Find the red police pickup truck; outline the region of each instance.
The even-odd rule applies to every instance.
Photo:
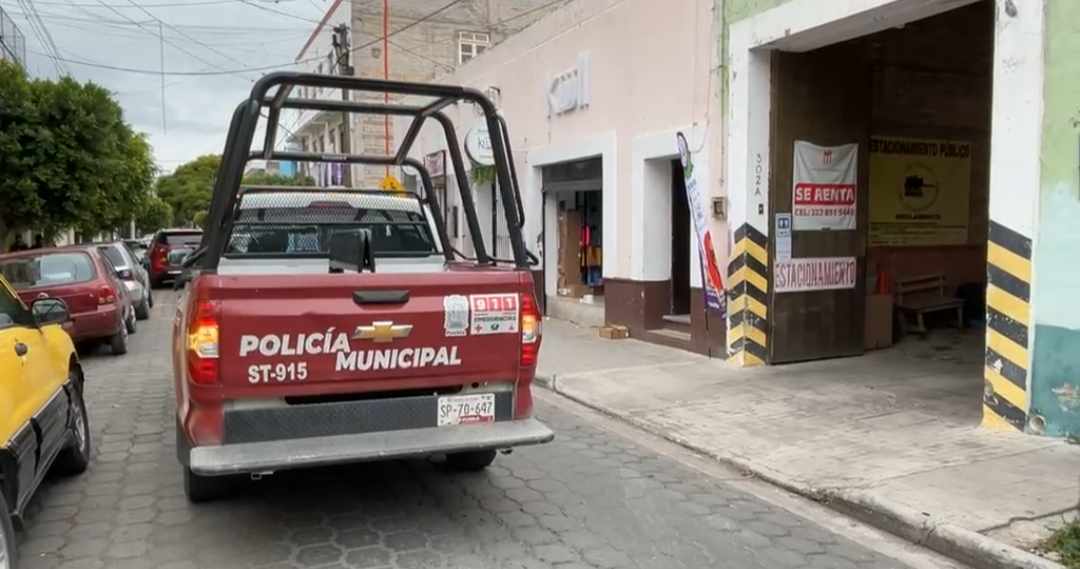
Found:
[[[186,263],[185,288],[175,320],[173,341],[178,450],[188,499],[201,502],[222,495],[232,474],[260,475],[284,469],[440,454],[452,468],[481,469],[491,463],[498,449],[550,441],[554,433],[532,416],[531,386],[540,344],[541,325],[527,253],[521,238],[521,212],[504,123],[481,93],[457,87],[382,82],[355,78],[285,73],[264,76],[234,114],[204,239]],[[361,113],[387,111],[384,105],[288,97],[296,85],[431,97],[425,106],[394,106],[394,114],[442,124],[457,172],[465,173],[454,127],[438,109],[458,99],[479,105],[488,119],[498,176],[504,184],[504,208],[515,259],[498,262],[486,254],[466,177],[458,179],[476,250],[476,258],[465,258],[450,247],[434,192],[404,193],[303,188],[239,188],[244,165],[249,158],[388,164],[415,169],[428,189],[431,181],[421,163],[407,156],[414,134],[410,134],[394,156],[379,157],[248,150],[261,110],[270,110],[265,148],[273,150],[277,119],[282,108],[309,108]]]

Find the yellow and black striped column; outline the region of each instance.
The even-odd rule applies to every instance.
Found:
[[[1026,422],[1028,403],[1029,352],[1028,345],[1030,318],[1030,286],[1032,270],[1031,257],[1032,239],[991,220],[988,247],[987,323],[984,378],[983,427],[1001,430],[1023,430]]]
[[[728,329],[727,336],[729,361],[743,367],[763,365],[767,359],[767,333],[768,250],[766,236],[748,224],[744,224],[734,231],[734,247],[728,267]]]

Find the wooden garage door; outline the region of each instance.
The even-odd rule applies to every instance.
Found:
[[[792,212],[793,157],[795,140],[801,140],[825,147],[858,142],[857,230],[792,231],[791,258],[856,257],[856,283],[853,289],[774,293],[775,270],[770,270],[769,297],[769,363],[777,363],[862,354],[864,345],[865,263],[868,187],[867,141],[871,107],[871,77],[857,44],[841,44],[806,53],[774,53],[772,72],[771,159],[770,224],[775,229],[775,214]],[[770,242],[769,258],[775,267],[776,257],[774,237]]]

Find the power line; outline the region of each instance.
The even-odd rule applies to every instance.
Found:
[[[137,8],[145,14],[158,22],[159,26],[159,32],[163,41],[164,36],[160,29],[160,25],[175,31],[182,36],[214,53],[239,64],[244,65],[245,63],[220,50],[205,43],[195,38],[183,31],[174,27],[156,16],[151,12],[137,3],[133,0],[126,0],[133,6]]]
[[[212,68],[219,69],[224,69],[221,65],[206,59],[192,52],[181,45],[165,38],[163,32],[158,39],[167,44]],[[97,0],[98,3],[120,17],[136,25],[147,32],[152,33],[144,24],[137,21],[104,2],[103,0]],[[161,69],[154,74],[162,76],[166,73]]]
[[[174,27],[187,29],[192,31],[205,29],[207,33],[216,32],[248,33],[271,32],[310,33],[310,29],[303,27],[231,26],[224,26],[189,24],[173,24]],[[101,17],[91,12],[82,10],[95,18],[80,18],[47,12],[41,13],[42,18],[50,20],[58,20],[128,27],[151,23],[151,21],[135,21],[130,18],[123,20],[115,20]],[[11,10],[7,10],[8,14],[29,17],[30,13]],[[72,4],[74,6],[79,7],[82,5]],[[114,7],[118,5],[108,5]]]
[[[238,0],[242,3],[249,6],[254,7],[260,10],[281,15],[306,22],[318,24],[322,22],[318,20],[300,16],[261,5],[253,0]]]
[[[221,76],[236,75],[249,72],[268,71],[302,63],[309,60],[302,61],[238,69],[221,69],[217,71],[165,71],[164,76],[185,76],[189,77],[206,76]],[[63,57],[57,57],[58,61],[87,67],[146,75],[160,76],[162,72],[158,70],[126,67]],[[29,49],[29,52],[39,55],[49,55]]]
[[[189,7],[211,5],[218,5],[234,3],[240,3],[242,0],[199,0],[190,2],[168,2],[149,4],[143,5],[150,8],[157,7]],[[62,6],[85,7],[100,7],[99,3],[86,3],[66,2],[39,0],[35,0],[35,4]],[[271,3],[290,2],[295,0],[259,0]],[[125,8],[128,6],[121,4],[110,4],[114,7]]]
[[[19,5],[27,12],[23,14],[26,19],[32,33],[45,51],[44,55],[50,59],[59,76],[62,76],[69,73],[59,59],[62,55],[59,51],[32,3],[25,0],[17,0]]]
[[[164,76],[216,76],[233,75],[251,72],[268,71],[298,65],[315,61],[322,60],[324,56],[314,56],[309,58],[278,64],[228,70],[212,65],[220,71],[165,72]],[[59,60],[68,63],[89,67],[130,73],[156,76],[161,75],[162,71],[127,67],[61,57]],[[454,0],[438,9],[387,34],[385,38],[390,38],[432,18],[461,2],[463,0]],[[351,54],[374,45],[382,41],[384,37],[380,37],[350,49]]]

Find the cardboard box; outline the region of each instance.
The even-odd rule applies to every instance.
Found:
[[[866,297],[865,323],[865,336],[864,345],[867,350],[886,348],[892,345],[893,317],[893,299],[891,294],[874,294]]]
[[[599,335],[604,338],[611,339],[624,339],[629,337],[629,331],[627,327],[622,325],[608,325],[599,328]]]

